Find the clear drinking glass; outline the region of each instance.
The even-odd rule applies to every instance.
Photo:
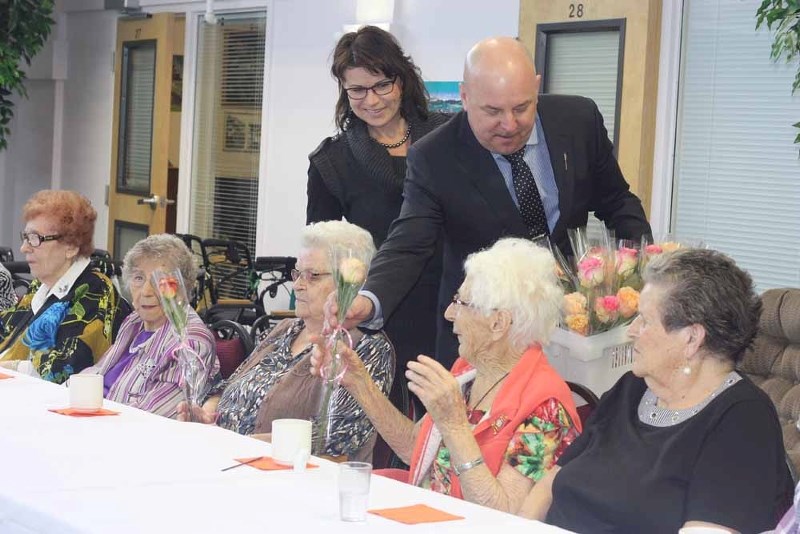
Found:
[[[366,521],[372,464],[364,462],[342,462],[339,469],[339,487],[340,519],[344,521]]]

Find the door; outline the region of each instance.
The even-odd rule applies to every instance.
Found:
[[[121,260],[134,243],[152,233],[175,232],[175,193],[177,189],[183,37],[184,19],[170,13],[162,13],[143,18],[119,20],[115,60],[115,94],[111,168],[108,199],[109,211],[109,247],[115,259]]]
[[[521,0],[519,32],[521,41],[535,54],[544,92],[578,94],[593,98],[599,107],[616,149],[618,162],[631,188],[641,199],[645,211],[649,214],[653,166],[662,0],[606,0],[599,2],[564,0]]]

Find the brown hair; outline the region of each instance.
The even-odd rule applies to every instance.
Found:
[[[389,33],[375,26],[365,26],[354,32],[349,32],[342,36],[334,49],[331,74],[337,81],[340,92],[335,111],[335,122],[338,129],[344,130],[353,114],[348,97],[343,85],[345,70],[352,68],[362,68],[374,74],[383,74],[388,78],[397,77],[402,87],[401,115],[407,119],[415,115],[423,119],[428,118],[428,94],[422,80],[420,70],[414,63],[410,56],[406,56],[396,39]]]
[[[762,306],[749,274],[737,266],[731,258],[715,250],[687,248],[659,255],[648,263],[643,277],[645,282],[663,287],[667,291],[661,303],[661,320],[667,333],[694,324],[700,324],[706,331],[704,346],[711,352],[736,364],[740,362],[746,349],[751,346],[757,332]]]
[[[41,215],[45,215],[55,222],[60,239],[64,243],[78,248],[78,256],[89,257],[94,250],[93,239],[94,230],[97,214],[90,202],[86,197],[74,191],[54,190],[43,190],[34,194],[25,204],[23,208],[23,221],[28,221]]]

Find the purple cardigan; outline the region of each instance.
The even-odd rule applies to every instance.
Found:
[[[134,356],[110,388],[105,398],[173,419],[177,412],[177,405],[182,399],[179,383],[180,376],[178,362],[171,356],[180,341],[168,321],[159,328],[143,346],[141,351]],[[187,336],[187,343],[199,354],[207,369],[207,384],[211,386],[211,382],[219,373],[219,364],[215,350],[214,336],[195,312],[190,309]],[[134,312],[125,319],[115,342],[96,365],[87,371],[104,375],[116,365],[119,360],[127,354],[131,344],[138,334],[143,331],[144,325],[138,314]]]

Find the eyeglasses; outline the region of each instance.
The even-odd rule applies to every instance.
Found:
[[[52,241],[60,239],[62,236],[58,234],[46,235],[42,235],[38,233],[34,232],[20,232],[20,238],[22,243],[27,242],[30,246],[35,248],[39,247],[42,243],[48,241]]]
[[[383,80],[369,87],[361,87],[359,86],[347,88],[345,90],[350,98],[354,100],[360,100],[366,98],[367,94],[371,90],[377,95],[381,96],[386,95],[392,92],[395,83],[398,77],[396,76],[390,79]]]
[[[145,273],[141,271],[136,271],[131,274],[128,284],[129,283],[129,287],[138,289],[143,287],[150,280],[151,274],[149,273]]]
[[[291,269],[290,273],[292,280],[295,282],[302,278],[307,282],[312,284],[318,281],[324,277],[333,274],[329,272],[316,272],[309,270],[305,270],[301,271],[296,269]]]
[[[472,306],[472,303],[467,301],[461,300],[461,299],[458,293],[455,293],[452,299],[452,303],[456,305],[468,307]]]

